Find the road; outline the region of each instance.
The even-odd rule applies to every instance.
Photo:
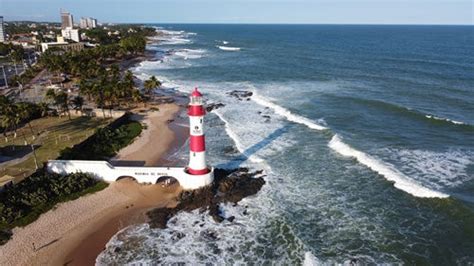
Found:
[[[0,88],[4,86],[5,86],[5,79],[2,68],[4,68],[6,78],[9,80],[15,75],[23,73],[28,66],[29,63],[31,58],[31,64],[34,64],[36,61],[36,57],[33,52],[28,55],[27,53],[25,60],[24,58],[24,63],[16,64],[16,66],[13,62],[9,62],[1,64],[0,65]],[[7,84],[10,86],[13,84]]]

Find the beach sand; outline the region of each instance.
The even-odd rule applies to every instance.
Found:
[[[167,206],[171,207],[176,204],[175,200],[181,189],[178,185],[165,188],[160,185],[141,185],[131,180],[122,180],[111,184],[105,189],[99,192],[82,197],[76,200],[60,204],[50,211],[42,215],[39,219],[25,227],[13,229],[13,238],[0,248],[0,265],[94,265],[97,255],[104,249],[105,245],[114,234],[123,228],[131,224],[146,222],[146,211],[152,208]],[[159,111],[151,111],[136,116],[136,118],[147,126],[138,139],[119,153],[115,160],[144,161],[147,166],[160,161],[167,151],[173,149],[172,145],[182,144],[185,140],[177,141],[173,130],[169,128],[169,121],[173,119],[180,110],[179,106],[175,104],[164,104],[159,106]]]
[[[121,150],[114,159],[120,161],[138,161],[144,163],[144,166],[156,166],[157,163],[168,150],[175,139],[175,133],[168,127],[169,121],[173,121],[180,108],[177,104],[163,104],[158,106],[159,111],[149,111],[145,113],[140,113],[133,116],[134,119],[146,125],[147,128],[143,130],[139,138],[130,145]]]

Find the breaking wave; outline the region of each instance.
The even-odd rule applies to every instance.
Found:
[[[432,115],[425,115],[426,118],[431,119],[442,121],[444,121],[452,123],[456,125],[466,125],[466,123],[454,120],[448,119],[449,118],[444,118]]]
[[[309,119],[299,115],[297,115],[286,109],[280,106],[269,101],[255,92],[254,91],[251,99],[257,103],[263,106],[268,107],[274,110],[277,114],[282,116],[286,118],[287,120],[304,125],[312,129],[317,130],[326,130],[327,128],[314,122]]]
[[[332,138],[328,145],[332,149],[343,156],[355,158],[360,163],[383,176],[388,180],[394,182],[395,187],[417,197],[434,198],[446,198],[450,196],[447,194],[429,189],[429,188],[424,187],[413,181],[390,165],[353,148],[342,141],[340,137],[336,134]]]
[[[246,154],[244,145],[241,143],[239,138],[235,132],[231,130],[230,124],[218,110],[216,110],[212,112],[217,115],[219,119],[223,121],[225,125],[225,130],[227,134],[234,142],[236,146],[240,153],[247,157],[247,158],[253,162],[258,163],[263,162],[263,159],[262,159],[255,155],[252,155]]]
[[[236,47],[222,46],[216,46],[220,49],[226,51],[240,51],[241,49],[240,47]]]

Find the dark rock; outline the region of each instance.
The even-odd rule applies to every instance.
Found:
[[[173,241],[176,241],[181,239],[185,237],[185,234],[181,232],[177,232],[173,233],[172,237],[171,237]]]
[[[209,103],[211,104],[207,104],[206,109],[207,112],[210,112],[217,109],[225,106],[224,104],[220,103]]]
[[[217,233],[213,231],[209,230],[204,230],[206,231],[201,232],[201,236],[202,236],[208,240],[216,240],[217,238]]]
[[[226,219],[230,222],[233,222],[235,220],[235,216],[231,216]]]
[[[220,203],[233,203],[235,204],[244,198],[253,195],[257,193],[265,183],[264,179],[261,175],[263,171],[250,172],[248,168],[240,168],[231,170],[225,169],[215,169],[214,172],[215,179],[213,184],[198,190],[188,191],[183,191],[178,197],[178,205],[174,208],[157,208],[147,212],[150,227],[155,228],[165,228],[168,220],[180,211],[191,211],[197,209],[204,211],[208,210],[212,218],[217,222],[222,222],[224,219],[219,208]],[[245,210],[243,215],[247,215],[247,210]],[[235,217],[230,217],[228,219],[235,219]],[[203,223],[198,226],[203,226]]]
[[[224,219],[221,215],[220,209],[218,204],[214,204],[209,207],[209,215],[213,218],[215,222],[219,223],[223,221]]]
[[[120,247],[116,247],[114,250],[115,253],[117,253],[121,251],[121,248]]]
[[[235,97],[240,100],[244,99],[249,100],[250,98],[253,94],[253,92],[249,91],[237,90],[235,90],[228,93],[228,94]]]

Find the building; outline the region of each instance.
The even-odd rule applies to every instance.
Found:
[[[57,160],[48,161],[47,166],[47,171],[62,174],[68,174],[78,172],[88,173],[101,180],[108,182],[113,182],[125,177],[131,177],[141,183],[150,183],[154,184],[164,179],[174,178],[178,181],[181,187],[186,190],[196,189],[210,185],[214,179],[214,169],[208,166],[206,162],[204,123],[205,110],[203,104],[202,95],[196,88],[192,93],[190,97],[190,103],[188,107],[188,114],[190,122],[190,155],[188,167],[142,167],[114,166],[106,161]]]
[[[37,40],[36,35],[35,35],[31,33],[23,33],[19,34],[13,34],[10,39],[11,43],[15,45],[20,45],[26,48],[33,48],[36,46],[37,42]]]
[[[79,31],[78,29],[66,28],[67,29],[62,29],[61,32],[62,37],[67,40],[72,40],[76,42],[80,42],[80,36]]]
[[[79,42],[77,43],[70,43],[62,41],[63,42],[58,41],[60,42],[53,42],[41,43],[41,49],[43,53],[49,49],[53,48],[60,51],[66,51],[64,52],[75,51],[82,51],[80,50],[84,49],[84,43]]]
[[[6,38],[4,28],[4,23],[3,16],[0,16],[0,42],[2,42],[2,43],[6,41]]]
[[[61,27],[62,29],[73,28],[73,15],[68,12],[61,10]]]
[[[80,28],[86,29],[90,29],[98,27],[97,26],[97,20],[93,18],[89,17],[82,17],[80,21]]]

